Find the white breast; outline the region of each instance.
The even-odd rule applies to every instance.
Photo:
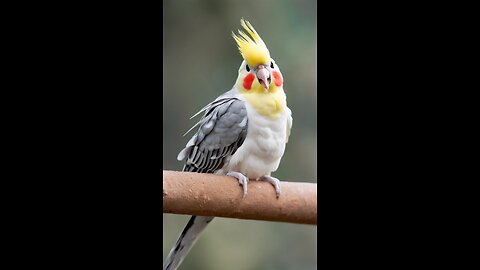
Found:
[[[269,175],[277,169],[285,150],[285,146],[287,139],[287,119],[291,113],[289,109],[285,110],[279,117],[273,119],[259,114],[246,102],[248,118],[248,129],[246,139],[242,145],[231,158],[227,160],[223,168],[219,173],[221,174],[233,171],[239,172],[251,179],[256,179],[265,175]]]

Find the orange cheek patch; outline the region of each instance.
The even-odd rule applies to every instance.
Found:
[[[254,79],[255,78],[253,74],[249,73],[251,74],[249,74],[244,78],[243,82],[243,86],[246,90],[250,90]]]
[[[283,83],[283,78],[280,72],[276,71],[273,71],[274,82],[277,87],[281,86]]]

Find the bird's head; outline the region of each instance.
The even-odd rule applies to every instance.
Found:
[[[242,26],[250,36],[249,36],[244,32],[239,30],[239,35],[238,36],[232,32],[233,37],[237,44],[240,52],[244,60],[239,69],[239,75],[235,85],[238,90],[245,93],[273,93],[279,90],[283,90],[283,77],[278,66],[271,57],[268,49],[262,39],[249,22],[242,19],[241,22]]]

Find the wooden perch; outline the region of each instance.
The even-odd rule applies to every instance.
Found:
[[[269,182],[250,180],[248,186],[248,195],[247,199],[242,199],[243,191],[237,180],[232,177],[209,174],[169,171],[163,170],[163,213],[211,216],[284,222],[306,224],[317,224],[317,185],[313,183],[285,182],[281,181],[282,192],[280,197],[276,198],[275,189]]]

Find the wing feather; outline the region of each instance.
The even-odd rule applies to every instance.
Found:
[[[242,145],[247,133],[248,123],[246,108],[244,102],[234,97],[220,98],[206,106],[200,112],[205,112],[204,116],[194,127],[199,126],[198,131],[187,144],[185,148],[180,152],[177,158],[181,160],[187,157],[183,170],[185,171],[205,173],[212,173],[221,168],[224,164],[226,158],[234,154],[238,148]]]

